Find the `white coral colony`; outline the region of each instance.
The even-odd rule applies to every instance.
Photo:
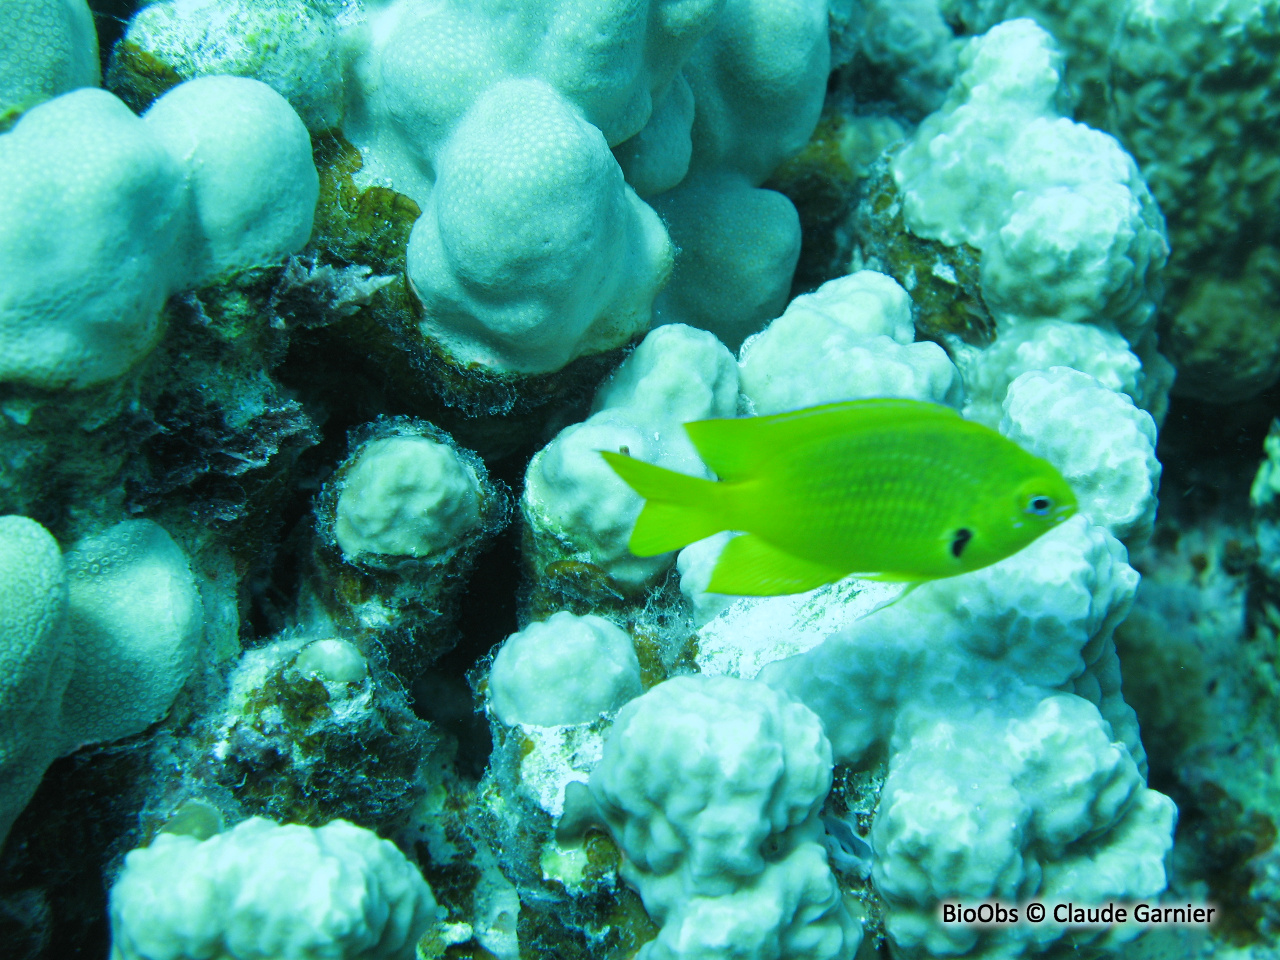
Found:
[[[441,553],[480,522],[479,481],[474,471],[448,445],[425,437],[397,436],[373,440],[362,449],[345,482],[336,506],[335,539],[346,557],[353,558],[363,553],[418,557]]]
[[[150,352],[162,332],[160,309],[170,294],[208,281],[229,270],[277,258],[300,249],[310,234],[319,185],[305,129],[286,101],[261,81],[209,76],[175,87],[140,119],[110,93],[88,87],[32,108],[0,142],[0,381],[47,387],[87,387],[122,375]]]
[[[1152,156],[1159,151],[1135,101],[1137,42],[1174,17],[1176,39],[1213,3],[1123,1],[1115,11],[1029,0],[156,0],[134,12],[104,71],[85,0],[9,0],[0,22],[0,952],[82,937],[83,889],[108,889],[112,960],[387,960],[574,956],[603,960],[998,960],[1075,955],[1135,959],[1136,926],[947,924],[944,902],[1121,904],[1203,895],[1194,855],[1171,860],[1177,809],[1146,778],[1171,763],[1135,692],[1165,676],[1127,653],[1122,629],[1169,532],[1157,523],[1160,436],[1174,375],[1156,333],[1170,241],[1152,190],[1190,162],[1135,163],[1122,139],[1088,125],[1110,101]],[[660,556],[636,557],[628,545],[642,501],[599,456],[604,450],[713,480],[684,426],[874,396],[941,403],[1052,463],[1076,492],[1079,514],[997,565],[909,590],[850,578],[784,598],[710,594],[710,573],[733,530]],[[1261,237],[1244,275],[1261,292],[1280,237],[1265,212],[1222,209]],[[1264,852],[1233,877],[1265,916],[1275,918],[1275,856]],[[1210,956],[1217,932],[1159,930],[1141,956]],[[1278,0],[1218,3],[1265,52]],[[1248,723],[1228,711],[1223,727],[1255,732],[1274,714],[1274,690],[1251,679]],[[1271,770],[1276,745],[1255,735],[1238,766]],[[976,322],[950,327],[934,296],[946,287]],[[1231,277],[1179,292],[1182,321]],[[1194,585],[1157,596],[1214,596],[1212,556]],[[1257,541],[1276,541],[1263,471]],[[1238,806],[1274,814],[1270,781]],[[1274,666],[1240,640],[1241,671]],[[1213,340],[1180,349],[1215,369]],[[1192,609],[1174,636],[1207,637]],[[1269,553],[1252,570],[1275,579]]]
[[[783,160],[801,148],[818,119],[829,61],[825,4],[821,2],[582,0],[522,4],[519,16],[467,4],[398,0],[326,17],[234,0],[168,0],[148,7],[134,20],[126,39],[189,74],[251,72],[277,87],[317,132],[337,125],[362,154],[361,183],[390,185],[423,210],[410,238],[407,275],[424,308],[421,330],[459,362],[524,374],[558,370],[575,357],[619,347],[649,328],[659,291],[671,281],[657,308],[661,320],[709,328],[732,346],[783,308],[800,241],[796,213],[788,198],[760,186]],[[275,45],[251,58],[241,42],[209,24],[237,24],[278,37]],[[322,50],[329,61],[348,57],[346,71],[314,69]],[[674,244],[686,252],[672,277]]]

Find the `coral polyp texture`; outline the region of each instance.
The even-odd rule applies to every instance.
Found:
[[[191,960],[212,955],[241,960],[266,956],[289,960],[332,958],[378,960],[412,960],[416,942],[436,920],[437,907],[430,888],[413,865],[389,842],[349,822],[337,820],[319,828],[277,824],[254,817],[208,839],[163,832],[146,848],[130,853],[112,894],[113,960]]]
[[[445,551],[453,540],[470,531],[480,522],[478,477],[448,446],[425,437],[393,436],[372,441],[362,450],[337,500],[334,536],[345,557],[354,558],[363,553],[416,557]]]
[[[535,623],[508,638],[495,656],[489,678],[489,696],[493,712],[507,727],[522,724],[546,726],[587,723],[614,710],[642,692],[640,668],[630,637],[611,621],[592,615],[579,617],[562,610],[546,620]],[[578,664],[578,669],[565,669],[570,664]]]
[[[481,458],[429,423],[406,418],[376,421],[351,434],[351,452],[325,484],[316,503],[309,588],[322,606],[315,617],[350,632],[366,646],[375,636],[397,669],[413,671],[447,651],[457,639],[453,619],[460,596],[478,556],[509,518],[509,496],[504,485],[492,481]]]
[[[943,349],[933,342],[916,342],[910,295],[890,277],[873,271],[863,271],[829,282],[816,292],[795,298],[783,314],[746,342],[740,352],[741,390],[759,416],[843,400],[885,396],[896,396],[956,405],[963,391],[961,377]]]
[[[591,125],[549,84],[536,80],[514,79],[490,87],[466,113],[437,160],[439,172],[409,239],[407,266],[410,283],[423,308],[422,332],[443,344],[458,361],[529,374],[558,370],[574,357],[623,344],[648,326],[653,297],[670,272],[671,244],[657,215],[628,188],[600,130]]]
[[[276,259],[301,249],[310,234],[318,186],[305,129],[285,100],[260,81],[212,76],[176,87],[141,118],[104,90],[81,89],[30,110],[0,142],[0,348],[0,381],[43,387],[87,387],[118,377],[150,352],[162,333],[161,310],[168,295],[210,280],[230,270]]]
[[[129,58],[160,62],[180,77],[225,71],[258,77],[286,95],[315,129],[338,128],[362,153],[361,183],[387,185],[411,198],[422,210],[409,241],[408,278],[422,311],[420,333],[457,363],[503,373],[532,374],[557,371],[577,356],[601,353],[640,337],[652,321],[655,299],[672,273],[672,239],[686,253],[657,310],[664,320],[712,328],[733,345],[783,307],[800,240],[795,211],[787,197],[759,187],[781,162],[804,146],[820,110],[828,62],[825,5],[817,0],[776,4],[742,0],[671,3],[623,0],[602,6],[577,0],[531,5],[516,19],[488,8],[399,0],[327,17],[321,9],[283,27],[279,14],[232,2],[160,3],[140,15],[121,49],[121,85],[132,90]],[[278,46],[255,60],[223,34],[242,22],[272,37]],[[290,69],[295,61],[312,62],[318,49],[347,60],[342,70]]]
[[[981,252],[981,293],[1001,326],[1050,319],[1094,322],[1119,332],[1132,344],[1142,343],[1152,325],[1156,306],[1155,278],[1168,253],[1162,217],[1132,158],[1114,138],[1063,116],[1066,99],[1062,57],[1048,32],[1026,19],[1003,23],[966,47],[960,58],[960,73],[940,111],[928,116],[891,163],[907,227],[916,235],[952,246],[967,244]]]
[[[645,960],[705,956],[828,958],[852,955],[860,941],[860,928],[847,912],[819,839],[822,833],[817,813],[830,785],[831,748],[818,717],[802,705],[760,683],[725,677],[679,677],[659,685],[621,710],[591,780],[591,790],[625,857],[621,875],[638,888],[650,915],[663,925],[660,934],[637,954]]]
[[[734,414],[738,399],[738,368],[727,348],[711,334],[682,325],[664,325],[653,330],[596,394],[591,417],[565,428],[529,461],[521,510],[531,541],[530,562],[535,565],[534,576],[543,589],[554,589],[555,570],[567,560],[590,565],[595,577],[610,591],[635,594],[672,566],[674,556],[635,557],[626,545],[643,502],[599,456],[599,450],[623,451],[648,462],[707,475],[682,427],[684,422]]]
[[[1137,900],[1159,895],[1167,881],[1164,865],[1176,812],[1171,801],[1142,782],[1146,761],[1132,710],[1123,701],[1112,633],[1131,605],[1139,575],[1126,563],[1122,544],[1080,515],[1003,562],[965,576],[923,585],[909,596],[831,636],[803,654],[766,666],[758,678],[801,699],[822,719],[837,760],[860,764],[879,751],[888,751],[887,773],[870,839],[875,855],[873,881],[886,900],[886,930],[904,956],[1018,956],[1026,947],[1008,942],[1030,937],[1041,947],[1060,938],[1068,949],[1091,943],[1105,932],[1047,928],[959,928],[941,923],[937,904],[948,901]],[[976,806],[964,798],[975,791],[985,798]]]
[[[153,0],[11,0],[0,14],[0,952],[6,960],[531,960],[878,960],[1269,957],[1280,950],[1280,672],[1280,427],[1274,427],[1276,359],[1275,74],[1280,0]],[[633,554],[652,545],[660,498],[640,496],[609,464],[645,464],[735,491],[734,451],[691,442],[693,421],[783,417],[824,405],[884,410],[903,400],[1038,459],[1077,512],[989,567],[911,584],[845,578],[790,595],[732,596],[761,577],[714,578],[753,546],[732,528],[653,556]],[[1053,513],[1046,497],[1004,494],[999,464],[914,433],[911,464],[875,495],[903,508],[882,549],[959,560],[976,533],[964,519],[936,535],[939,483],[1024,534]],[[1214,923],[1088,920],[1108,906],[1214,909]],[[844,496],[817,510],[804,536],[856,528],[870,501]],[[759,451],[809,501],[806,440]],[[980,905],[1020,912],[1018,922],[969,922]],[[777,514],[792,492],[741,501]]]
[[[90,8],[84,0],[21,0],[8,6],[0,31],[0,100],[0,123],[6,124],[23,111],[44,100],[80,87],[96,86],[99,80],[98,40]]]
[[[50,533],[27,517],[0,517],[6,594],[4,628],[0,636],[6,679],[0,690],[0,715],[6,718],[0,741],[0,767],[5,785],[0,795],[0,838],[6,835],[52,760],[87,745],[135,735],[164,716],[190,675],[204,635],[201,596],[184,552],[161,527],[149,520],[123,521],[99,535],[79,542],[64,556]]]

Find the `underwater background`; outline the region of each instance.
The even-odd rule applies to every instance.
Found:
[[[1280,116],[1280,0],[89,0],[0,0],[0,959],[339,958],[690,960],[978,957],[1280,957],[1280,741]],[[793,464],[775,438],[709,450],[684,423],[774,415],[874,397],[943,406],[1028,452],[1069,484],[1078,505],[989,564],[950,576],[826,579],[807,592],[738,598],[709,590],[718,562],[745,551],[735,526],[651,557],[628,549],[644,501],[598,454],[605,450],[703,479]],[[986,521],[937,513],[943,492],[1005,496],[1009,463],[974,464],[943,442],[901,440],[913,466],[891,481],[870,462],[851,462],[848,489],[885,489],[903,556],[985,549]],[[793,504],[786,486],[750,510],[779,515]],[[844,493],[830,509],[857,518],[866,502]]]

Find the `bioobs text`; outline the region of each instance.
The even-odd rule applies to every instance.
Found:
[[[946,903],[940,905],[941,920],[945,923],[957,923],[969,925],[1001,925],[1018,923],[1020,916],[1018,907],[1009,907],[997,902],[987,902],[971,906]]]
[[[1030,902],[1021,906],[1006,905],[995,900],[978,904],[946,903],[939,904],[939,917],[943,923],[979,926],[998,926],[1015,924],[1020,922],[1036,924],[1047,921],[1076,926],[1102,926],[1136,924],[1145,926],[1158,925],[1207,925],[1213,922],[1217,907],[1201,904],[1170,905],[1140,903],[1120,906],[1110,902],[1104,905],[1085,905],[1072,902],[1058,903]]]

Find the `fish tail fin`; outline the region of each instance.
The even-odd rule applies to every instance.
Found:
[[[716,482],[662,468],[619,453],[600,451],[604,458],[623,481],[646,500],[629,540],[629,548],[635,556],[652,556],[678,549],[722,530],[724,525],[710,508],[716,501],[718,491]]]

